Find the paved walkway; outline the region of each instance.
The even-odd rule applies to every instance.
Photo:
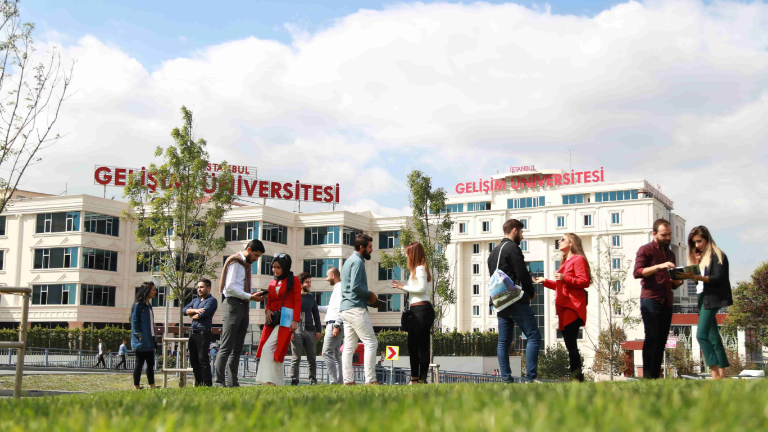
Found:
[[[133,370],[98,369],[52,368],[25,366],[24,371],[24,375],[68,375],[91,374],[132,374]],[[0,376],[11,376],[15,375],[15,367],[2,366],[0,369]]]

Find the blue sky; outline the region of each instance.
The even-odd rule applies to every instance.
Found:
[[[645,179],[661,185],[689,226],[706,225],[729,255],[735,279],[744,279],[768,254],[768,173],[768,5],[763,1],[650,0],[643,2],[580,1],[456,3],[342,2],[58,1],[22,1],[23,20],[36,22],[39,53],[48,51],[46,44],[61,46],[65,61],[76,61],[73,97],[66,102],[57,127],[65,135],[25,177],[22,189],[54,192],[102,194],[91,180],[93,165],[144,166],[156,145],[169,146],[169,131],[178,124],[181,104],[195,111],[199,135],[207,139],[212,159],[258,166],[261,178],[342,185],[343,209],[389,215],[407,212],[406,173],[415,167],[433,176],[434,184],[452,190],[456,183],[482,179],[510,166],[535,164],[537,168],[568,168],[570,149],[575,170],[606,168],[606,181]],[[327,209],[307,206],[302,211]]]
[[[405,2],[355,1],[333,1],[311,2],[290,0],[278,1],[224,1],[216,2],[193,0],[183,1],[69,0],[27,0],[21,4],[26,17],[35,23],[42,32],[55,31],[74,37],[91,34],[103,41],[118,45],[150,69],[154,69],[162,61],[185,54],[200,47],[253,36],[290,43],[291,35],[284,25],[290,23],[300,29],[313,32],[330,25],[333,21],[362,9],[379,10]],[[543,9],[550,4],[552,14],[568,14],[592,16],[620,2],[600,0],[556,0],[548,2],[516,1],[522,5]],[[499,1],[490,1],[486,3],[506,3]],[[463,3],[449,1],[445,3]]]

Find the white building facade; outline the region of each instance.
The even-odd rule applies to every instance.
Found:
[[[134,223],[120,218],[122,212],[131,210],[126,203],[88,195],[42,197],[12,201],[0,219],[0,283],[6,286],[29,286],[34,289],[29,315],[31,325],[80,327],[84,326],[127,325],[137,287],[152,277],[151,263],[140,263],[137,256],[144,251],[133,236]],[[296,213],[257,205],[233,207],[225,216],[219,234],[228,240],[226,248],[217,259],[221,265],[228,256],[244,249],[250,239],[260,239],[267,251],[253,267],[253,288],[266,288],[271,280],[271,257],[278,253],[287,253],[292,257],[294,274],[309,270],[313,278],[313,290],[320,304],[327,305],[332,288],[324,279],[329,267],[340,267],[353,252],[352,242],[357,233],[366,233],[375,239],[372,260],[366,263],[369,287],[388,303],[378,310],[371,309],[372,322],[377,329],[398,329],[403,301],[401,292],[391,288],[391,280],[400,276],[399,269],[380,269],[378,263],[379,252],[399,246],[399,231],[408,219],[404,217],[374,217],[370,212],[356,213],[341,211],[314,213]],[[0,326],[11,327],[20,323],[20,297],[2,296],[0,300]],[[162,326],[165,320],[166,288],[161,286],[159,296],[154,300],[156,325]],[[254,330],[264,323],[264,303],[251,302],[251,322]],[[169,316],[169,328],[178,325],[178,310],[171,306]],[[212,291],[217,299],[219,281],[214,277]],[[221,326],[221,313],[217,313],[213,321],[216,328]]]
[[[645,180],[617,181],[598,181],[604,174],[592,175],[593,182],[564,185],[554,181],[570,174],[560,170],[533,170],[493,176],[490,182],[503,187],[491,186],[482,181],[457,185],[456,191],[463,193],[449,196],[448,206],[454,225],[452,244],[447,251],[455,279],[457,300],[441,323],[443,331],[496,331],[498,326],[496,314],[490,309],[487,284],[490,277],[487,260],[490,252],[503,238],[502,223],[512,218],[522,221],[525,225],[521,247],[531,275],[553,279],[562,257],[557,244],[563,233],[575,233],[581,238],[586,255],[592,266],[597,265],[597,249],[611,248],[612,262],[600,264],[625,268],[629,266],[626,278],[615,290],[620,299],[640,299],[640,280],[633,279],[632,270],[637,250],[652,239],[652,227],[655,220],[661,218],[669,220],[672,227],[672,248],[680,264],[687,260],[685,219],[673,213],[672,201]],[[543,347],[563,341],[557,329],[554,291],[535,283],[537,297],[531,303],[541,331]],[[587,339],[591,338],[596,343],[599,330],[607,326],[608,315],[600,305],[597,291],[593,288],[588,290],[589,300],[586,334],[580,335],[581,351],[589,365],[593,351]],[[684,286],[676,292],[675,304],[695,304],[695,286],[692,293]],[[643,339],[642,324],[628,332],[628,339]],[[615,311],[614,316],[620,318],[628,313],[640,318],[639,301],[632,311]],[[524,338],[515,326],[515,340],[518,349],[524,346]]]

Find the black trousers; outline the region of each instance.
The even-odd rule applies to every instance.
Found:
[[[98,357],[98,361],[96,366],[98,369],[99,365],[103,365],[104,368],[106,368],[106,364],[105,362],[104,355],[103,354],[99,354]]]
[[[193,369],[195,380],[195,386],[212,386],[212,379],[211,366],[209,356],[209,348],[212,337],[212,333],[209,329],[197,332],[193,332],[190,337],[189,356],[190,363]]]
[[[127,355],[120,355],[120,361],[116,367],[115,369],[119,369],[121,365],[122,365],[124,369],[127,369],[126,356]]]
[[[136,352],[136,360],[133,374],[134,380],[134,385],[138,386],[140,383],[142,368],[146,362],[147,368],[146,372],[148,383],[153,386],[155,382],[154,378],[155,356],[155,350],[151,351],[140,351]]]
[[[408,348],[410,356],[411,374],[412,379],[417,377],[422,381],[426,381],[428,373],[430,354],[430,332],[435,319],[435,311],[430,302],[424,305],[413,306],[410,310],[413,314],[408,331]]]
[[[580,355],[577,342],[579,329],[583,324],[582,318],[577,318],[575,321],[565,326],[562,332],[564,341],[569,354],[569,364],[571,373],[582,367]],[[578,376],[574,377],[580,381],[585,380],[582,372]]]
[[[645,378],[658,379],[661,375],[661,368],[663,361],[666,342],[668,337],[672,319],[672,307],[668,307],[665,302],[653,299],[641,299],[641,314],[643,321],[645,333],[645,337],[642,356],[643,358],[643,374]]]

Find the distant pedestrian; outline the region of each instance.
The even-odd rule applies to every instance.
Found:
[[[633,273],[634,279],[641,279],[640,311],[644,326],[645,336],[642,353],[643,361],[643,378],[656,379],[660,378],[666,343],[671,325],[674,299],[672,290],[677,288],[682,284],[682,280],[672,280],[667,270],[676,268],[676,259],[674,253],[669,247],[671,240],[671,226],[668,220],[658,218],[653,225],[653,241],[640,247],[637,253]]]
[[[104,355],[104,345],[101,338],[100,340],[99,338],[98,347],[98,361],[96,366],[98,369],[99,365],[101,365],[105,368],[107,367],[105,362]]]
[[[524,293],[521,299],[497,313],[498,327],[498,338],[497,355],[500,368],[500,374],[505,383],[513,383],[509,358],[509,350],[514,337],[514,328],[515,322],[527,339],[526,352],[526,380],[530,382],[538,380],[538,364],[541,341],[541,335],[535,314],[529,302],[537,297],[532,278],[525,264],[525,258],[520,247],[523,237],[523,223],[515,219],[509,219],[503,225],[504,239],[490,252],[487,263],[491,275],[498,269],[502,271],[516,284],[522,287]]]
[[[536,279],[535,283],[542,283],[545,287],[556,291],[555,304],[558,317],[558,328],[562,333],[565,344],[569,354],[570,377],[571,381],[584,381],[580,354],[577,341],[580,328],[585,326],[587,315],[587,300],[585,289],[590,286],[592,281],[590,267],[584,253],[581,239],[578,235],[570,233],[564,233],[559,242],[559,249],[562,253],[560,267],[555,274],[555,281],[549,280],[542,277]]]
[[[142,369],[146,362],[146,373],[149,385],[153,389],[155,388],[154,373],[156,341],[155,340],[154,317],[151,301],[157,294],[157,290],[155,286],[152,282],[145,282],[137,291],[130,318],[131,326],[131,335],[132,347],[136,355],[136,361],[134,369],[134,385],[137,390],[140,389],[140,381]]]
[[[290,271],[293,259],[287,254],[281,253],[274,256],[272,263],[272,268],[275,278],[269,285],[266,311],[265,309],[266,323],[263,329],[256,356],[260,361],[256,377],[256,382],[270,386],[285,386],[284,369],[284,359],[290,343],[291,337],[298,327],[298,322],[301,316],[301,299],[300,280]]]
[[[126,340],[122,340],[122,343],[119,348],[118,352],[119,358],[120,356],[120,361],[116,367],[115,370],[119,369],[122,364],[124,370],[127,370],[126,355],[127,357],[128,352],[126,344]]]
[[[302,272],[298,277],[301,284],[302,295],[301,298],[301,318],[299,322],[298,327],[291,336],[292,359],[291,364],[292,377],[291,385],[299,385],[299,369],[302,353],[306,355],[309,366],[309,377],[310,385],[317,385],[316,374],[316,344],[321,336],[321,324],[318,306],[314,294],[311,293],[311,286],[312,282],[311,275],[307,272]]]
[[[343,384],[342,359],[340,349],[343,343],[344,335],[343,321],[340,316],[339,310],[341,303],[342,296],[341,291],[341,275],[338,268],[334,267],[328,270],[326,279],[333,289],[328,306],[318,306],[320,312],[325,313],[325,336],[322,351],[323,356],[328,369],[330,384]]]
[[[729,265],[727,256],[718,247],[712,238],[708,229],[703,226],[694,227],[688,237],[689,263],[693,265],[698,265],[700,275],[685,273],[677,277],[698,281],[697,288],[699,316],[697,332],[697,339],[703,352],[705,364],[711,368],[712,378],[716,380],[725,378],[725,368],[730,366],[718,327],[716,316],[719,309],[732,305],[733,300],[729,274]]]
[[[249,327],[249,306],[251,301],[261,302],[265,296],[262,292],[251,293],[252,276],[251,271],[253,263],[258,261],[265,250],[264,246],[260,240],[251,240],[245,250],[231,256],[226,260],[220,279],[220,291],[224,298],[222,302],[222,314],[223,326],[218,357],[216,363],[216,387],[225,387],[225,377],[229,376],[227,387],[239,387],[238,378],[238,369],[246,335]],[[225,369],[229,369],[229,374],[225,374]]]
[[[218,351],[217,352],[216,345],[211,345],[209,354],[210,358],[211,367],[212,379],[214,380],[216,379],[215,370],[215,364]]]
[[[425,252],[421,243],[414,241],[404,248],[407,259],[407,267],[410,274],[407,286],[397,280],[392,282],[392,288],[403,290],[410,293],[410,318],[407,329],[408,335],[408,350],[410,354],[411,378],[410,384],[426,383],[429,370],[430,356],[430,335],[435,319],[435,311],[430,299],[430,293],[428,285],[432,280],[430,272],[427,265]]]
[[[218,302],[211,294],[211,280],[203,278],[197,284],[198,297],[194,298],[184,309],[183,313],[189,316],[193,319],[191,327],[189,358],[195,378],[195,386],[213,386],[210,364],[209,348],[212,337],[212,319],[218,307]]]
[[[343,376],[345,385],[355,385],[353,362],[353,355],[357,348],[359,339],[364,343],[364,368],[366,385],[382,385],[377,381],[375,371],[378,342],[368,310],[368,304],[375,303],[379,297],[368,289],[365,261],[370,260],[373,247],[371,237],[365,234],[358,234],[354,241],[354,252],[345,262],[342,269],[342,299],[340,308],[342,320],[345,324],[345,334],[343,354]]]

